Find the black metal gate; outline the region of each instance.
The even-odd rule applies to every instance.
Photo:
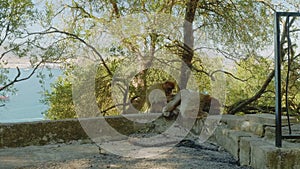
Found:
[[[290,27],[289,23],[290,17],[300,17],[300,13],[298,12],[276,12],[275,15],[275,43],[274,47],[275,53],[275,86],[276,98],[275,102],[276,104],[275,108],[276,112],[276,139],[275,141],[276,147],[282,147],[282,139],[300,139],[300,135],[293,135],[291,129],[290,119],[288,111],[287,112],[287,117],[289,129],[289,134],[287,135],[283,135],[282,132],[282,105],[281,84],[281,61],[283,56],[280,55],[282,54],[281,47],[281,41],[284,41],[284,39],[280,39],[281,32],[280,27],[280,19],[284,17],[286,18],[287,25],[286,29],[287,41],[287,47],[288,53],[287,51],[288,59],[290,54],[291,44],[289,40],[290,32]],[[285,85],[288,86],[288,84]]]

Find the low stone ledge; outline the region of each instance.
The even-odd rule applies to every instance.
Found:
[[[240,165],[244,166],[242,165],[250,166],[251,164],[252,159],[251,154],[251,144],[252,142],[256,142],[261,140],[261,138],[254,136],[250,137],[243,137],[240,139],[240,143],[239,148],[240,146],[240,153],[239,155]]]
[[[0,148],[7,147],[20,147],[32,145],[44,145],[46,144],[67,142],[73,140],[87,139],[88,137],[82,128],[78,120],[74,119],[75,120],[51,121],[44,121],[32,122],[24,123],[0,124]]]
[[[245,137],[241,138],[240,143],[241,150],[240,151],[240,165],[246,165],[251,166],[258,169],[274,169],[278,168],[283,169],[290,169],[297,168],[297,166],[300,166],[300,150],[299,145],[285,142],[285,148],[279,148],[275,147],[273,141],[272,143],[268,141],[262,139],[255,136],[250,137]]]
[[[266,125],[265,124],[269,122],[264,122],[264,120],[254,120],[257,118],[254,116],[249,116],[248,118],[248,115],[243,116],[229,115],[223,115],[222,120],[222,122],[226,125],[228,129],[234,130],[243,131],[249,132],[259,136],[262,137],[264,136],[264,129]]]
[[[249,142],[251,149],[251,160],[250,164],[253,168],[262,169],[298,169],[300,165],[300,149],[299,144],[296,144],[287,142],[283,142],[284,146],[283,148],[278,148],[274,146],[274,144],[264,140],[260,139],[261,140],[252,140]]]
[[[249,133],[239,131],[231,130],[224,128],[220,127],[216,129],[215,136],[217,143],[230,153],[231,153],[236,160],[240,160],[240,139],[243,137],[249,137],[253,136]]]
[[[257,141],[252,141],[250,142],[251,150],[251,160],[250,164],[253,168],[258,169],[282,169],[280,165],[281,161],[280,152],[280,150],[273,145],[267,143],[267,142],[260,140],[255,140]]]
[[[227,127],[228,128],[234,130],[240,130],[241,126],[241,123],[245,121],[244,116],[228,115],[222,115],[222,120],[221,118],[222,123],[226,125]]]
[[[268,132],[267,134],[267,138],[273,139],[274,136],[275,131],[272,130],[275,126],[275,115],[271,114],[249,114],[247,115],[242,116],[228,115],[223,115],[222,120],[223,124],[225,124],[227,128],[233,130],[244,131],[252,133],[260,137],[264,137],[266,133],[264,132]],[[300,135],[300,127],[298,119],[291,116],[290,121],[294,128],[293,127],[294,132]],[[282,117],[283,133],[286,134],[288,133],[287,123],[288,124],[287,118],[288,117],[284,116]],[[274,135],[273,137],[272,134]]]
[[[275,127],[267,126],[265,128],[265,134],[264,138],[268,140],[275,140],[275,132],[276,128]],[[292,125],[291,126],[292,130],[292,134],[295,135],[300,135],[300,124],[294,124]],[[289,130],[287,126],[283,127],[282,128],[282,134],[285,135],[289,135]],[[295,142],[300,143],[300,140],[298,139],[290,139],[287,141],[291,142]]]
[[[265,125],[260,123],[257,123],[249,121],[245,121],[241,123],[241,127],[240,130],[243,131],[252,133],[260,137],[264,137],[265,133]]]
[[[22,147],[32,145],[44,145],[49,144],[64,143],[69,142],[75,140],[81,140],[90,139],[90,137],[96,137],[100,131],[105,133],[106,128],[99,124],[106,122],[113,128],[120,133],[124,135],[128,135],[134,133],[138,131],[143,132],[147,132],[152,129],[154,132],[158,132],[162,131],[172,123],[166,121],[157,114],[152,114],[150,115],[138,115],[103,117],[80,119],[72,119],[52,121],[47,120],[41,121],[21,123],[0,123],[0,148],[9,147]],[[142,121],[148,119],[153,120],[153,121],[149,123],[145,123]],[[94,130],[88,134],[87,136],[86,131],[90,129]],[[112,137],[118,137],[116,136],[109,136]],[[133,118],[136,121],[132,121]]]
[[[280,150],[273,145],[265,141],[261,138],[252,134],[246,132],[231,130],[225,128],[217,129],[216,136],[217,143],[223,147],[230,153],[233,155],[235,159],[239,161],[240,165],[251,166],[256,169],[276,169],[281,167],[281,161]]]
[[[245,115],[245,120],[256,123],[258,123],[268,126],[275,126],[276,122],[275,124],[275,115],[273,114],[266,114],[262,113],[264,114],[251,114]],[[283,126],[288,125],[288,120],[287,116],[282,116],[282,124]],[[291,117],[290,118],[290,122],[292,123],[296,123],[298,122],[297,118]]]
[[[241,165],[251,166],[256,169],[296,169],[300,168],[300,151],[299,140],[294,140],[282,141],[283,148],[279,148],[275,147],[275,115],[269,114],[257,114],[251,115],[239,116],[235,117],[231,115],[224,115],[222,119],[223,124],[216,131],[214,136],[217,143],[226,149],[230,153],[234,156],[235,159],[239,161]],[[294,134],[300,134],[300,125],[296,118],[291,118],[292,125],[292,129]],[[287,120],[286,116],[282,118],[283,126],[283,134],[288,134]],[[290,142],[292,141],[296,143]]]

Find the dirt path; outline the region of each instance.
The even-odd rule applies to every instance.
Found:
[[[161,149],[166,148],[169,150],[164,153],[148,158],[131,158],[119,156],[108,153],[99,153],[99,149],[95,144],[75,142],[68,144],[61,144],[42,146],[31,146],[20,148],[12,148],[0,149],[0,168],[3,169],[19,168],[34,169],[43,169],[47,168],[54,169],[78,169],[95,168],[142,169],[203,169],[234,169],[249,168],[239,166],[230,154],[226,152],[221,148],[211,143],[200,144],[194,141],[188,140],[184,140],[175,147],[171,148],[166,145],[158,147],[143,149],[144,153],[150,153],[146,151],[154,151],[156,148]],[[111,144],[120,144],[118,142],[110,143]]]
[[[46,168],[55,169],[71,169],[104,168],[137,169],[192,169],[242,169],[250,169],[247,167],[243,167],[239,166],[229,153],[226,152],[214,144],[208,143],[200,144],[190,140],[186,140],[171,149],[166,145],[160,147],[156,147],[144,149],[143,151],[152,151],[156,148],[162,149],[166,148],[170,149],[166,152],[149,158],[142,158],[138,159],[134,158],[123,157],[108,153],[99,153],[99,149],[95,144],[87,143],[83,144],[79,142],[74,142],[70,144],[64,144],[41,146],[31,146],[20,148],[12,148],[0,149],[0,168],[3,169],[22,168],[27,169],[42,169]]]

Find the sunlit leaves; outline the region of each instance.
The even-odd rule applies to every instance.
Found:
[[[110,68],[113,73],[118,67],[117,61],[113,61],[112,56],[120,59],[139,56],[139,60],[133,60],[137,62],[149,56],[156,61],[164,61],[170,64],[176,65],[183,51],[183,22],[188,0],[156,0],[152,1],[142,0],[104,0],[100,1],[94,0],[70,0],[66,1],[60,0],[47,0],[42,3],[39,15],[35,17],[40,20],[41,27],[35,27],[34,30],[42,28],[41,35],[36,38],[32,38],[25,48],[18,45],[20,43],[13,43],[9,48],[14,48],[15,54],[23,57],[34,50],[31,60],[33,64],[43,59],[51,61],[62,61],[69,65],[73,59],[84,57],[95,57],[95,52],[86,47],[86,42],[109,60]],[[207,52],[201,48],[208,47],[215,52],[223,51],[227,57],[234,58],[240,65],[236,70],[241,79],[247,79],[246,83],[233,80],[229,82],[229,102],[231,103],[250,96],[257,91],[269,71],[270,62],[256,55],[263,49],[267,48],[272,43],[273,33],[273,12],[271,8],[260,1],[246,0],[200,0],[197,7],[195,19],[193,24],[195,43],[195,56],[202,52]],[[3,0],[0,4],[0,25],[2,30],[1,38],[12,38],[12,36],[6,36],[5,30],[14,31],[14,36],[22,34],[21,30],[34,15],[33,4],[28,0]],[[100,86],[97,91],[100,107],[104,109],[112,105],[108,91],[111,78],[99,67],[101,73],[97,82]],[[157,74],[157,77],[151,75],[147,80],[151,83],[156,80],[163,80],[167,78],[163,73],[152,70],[148,74]],[[204,67],[205,62],[194,57],[193,66],[209,73],[213,71]],[[210,89],[206,82],[210,77],[200,73],[196,77],[203,79],[199,85],[200,90]],[[51,27],[54,27],[65,32],[65,34],[54,33],[48,34],[44,31]],[[69,85],[59,81],[56,87],[68,93],[69,89],[59,87]],[[12,29],[14,25],[18,29]],[[105,102],[102,98],[106,98]]]
[[[271,38],[273,38],[272,33],[273,29],[272,25],[273,23],[272,21],[273,17],[270,12],[271,11],[268,7],[261,3],[250,0],[240,0],[238,1],[201,1],[199,9],[199,21],[197,22],[199,25],[199,31],[205,31],[207,35],[207,39],[212,41],[216,45],[220,45],[229,52],[238,53],[246,53],[252,50],[262,49],[268,45],[272,42]]]
[[[33,7],[34,7],[31,1],[32,0],[1,0],[0,5],[0,30],[1,36],[0,41],[0,45],[1,47],[6,39],[11,40],[15,37],[20,35],[25,27],[30,24],[33,23],[34,19],[34,12]]]
[[[255,56],[251,56],[246,59],[241,60],[235,70],[230,70],[233,72],[240,78],[245,81],[241,81],[231,78],[227,78],[227,100],[226,98],[227,105],[231,105],[240,101],[251,97],[257,93],[260,89],[268,75],[271,71],[273,67],[272,66],[272,60],[267,58]],[[271,83],[268,87],[265,93],[255,104],[259,105],[260,104],[265,106],[270,105],[274,102],[274,83]]]
[[[33,24],[36,20],[35,16],[36,12],[34,9],[34,5],[31,0],[0,0],[0,62],[0,68],[9,64],[10,60],[5,56],[8,55],[13,58],[14,54],[18,57],[22,57],[27,56],[27,54],[31,48],[27,47],[29,44],[30,39],[25,39],[26,30]],[[5,86],[12,79],[7,78],[5,69],[1,69],[1,74],[2,78],[0,80],[1,87]],[[13,86],[7,86],[7,88],[0,88],[0,91],[4,90],[8,91],[12,91],[11,88]]]
[[[76,117],[76,113],[74,107],[72,97],[72,88],[71,83],[67,80],[60,77],[56,82],[56,83],[51,86],[51,92],[47,91],[45,94],[45,98],[44,103],[49,104],[50,108],[45,112],[45,116],[49,119],[56,120],[54,119],[59,119],[72,118]]]

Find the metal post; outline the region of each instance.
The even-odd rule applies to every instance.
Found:
[[[276,12],[275,15],[275,32],[274,30],[275,38],[275,43],[274,47],[275,53],[275,89],[276,97],[275,101],[276,123],[276,139],[275,141],[276,147],[281,147],[282,145],[282,131],[281,120],[282,122],[281,115],[281,106],[282,108],[281,101],[281,58],[280,53],[281,55],[280,44],[280,25],[279,21],[280,17],[280,14]]]
[[[281,56],[281,41],[284,41],[284,39],[280,39],[280,22],[279,22],[281,17],[292,17],[290,16],[296,17],[300,17],[300,13],[298,12],[275,12],[274,25],[274,38],[275,64],[275,90],[276,96],[275,102],[276,122],[276,134],[275,132],[276,139],[275,141],[276,147],[282,147],[282,139],[300,139],[300,135],[291,135],[291,133],[288,135],[282,135],[282,110],[281,83],[281,61],[283,56]],[[289,29],[290,25],[289,26],[287,29]]]

